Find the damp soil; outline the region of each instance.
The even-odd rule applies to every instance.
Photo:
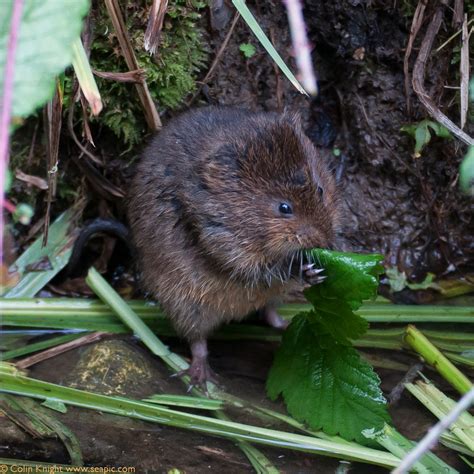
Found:
[[[54,412],[54,416],[71,429],[78,439],[86,466],[134,467],[137,473],[165,473],[174,468],[186,473],[222,472],[243,473],[253,472],[253,468],[239,449],[230,441],[189,431],[70,406],[65,414]],[[165,393],[186,394],[186,388],[177,378],[173,377],[164,365],[131,337],[114,337],[66,353],[33,366],[29,372],[30,377],[99,393],[142,399],[154,394]],[[256,404],[285,412],[283,404],[270,402],[265,396],[265,381],[276,346],[270,343],[213,341],[210,345],[212,366],[218,374],[220,383],[228,392]],[[69,464],[68,453],[59,440],[33,438],[5,417],[0,417],[0,457]],[[258,446],[261,450],[282,473],[334,473],[340,463],[334,459],[276,448]],[[395,427],[410,439],[419,439],[436,420],[408,394],[404,392],[399,401],[389,408]],[[384,392],[389,393],[405,374],[392,370],[378,370]],[[457,455],[443,447],[438,447],[433,451],[444,460],[462,472],[467,472]],[[378,352],[372,352],[410,366],[418,361],[409,355]],[[383,468],[353,463],[351,472],[363,474],[388,472]],[[260,421],[233,410],[228,413],[232,420],[261,425]],[[187,348],[175,338],[167,341],[172,350],[187,357]],[[425,371],[450,397],[457,395],[431,371]],[[275,428],[288,431],[287,427],[283,425]]]

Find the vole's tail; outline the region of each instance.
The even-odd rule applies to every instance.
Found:
[[[82,228],[74,244],[71,256],[65,270],[65,274],[69,276],[76,270],[81,259],[84,248],[87,244],[90,238],[98,234],[105,234],[116,237],[122,241],[128,249],[131,256],[133,257],[134,251],[131,242],[129,229],[122,223],[116,220],[110,219],[105,219],[97,218],[86,225]]]

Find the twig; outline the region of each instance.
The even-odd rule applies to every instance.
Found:
[[[9,155],[9,131],[13,100],[14,78],[14,65],[23,7],[23,0],[16,0],[13,4],[12,11],[6,56],[2,96],[0,107],[0,265],[3,261],[3,245],[4,213],[3,215],[4,201],[5,178]]]
[[[300,75],[300,79],[305,90],[312,96],[316,96],[318,92],[318,88],[316,78],[313,67],[311,55],[311,49],[307,38],[306,27],[303,16],[302,5],[300,0],[282,0],[286,7],[292,40],[294,54]]]
[[[411,113],[410,93],[409,80],[409,60],[413,46],[415,40],[423,21],[426,4],[425,0],[420,0],[415,11],[413,18],[412,24],[410,30],[410,34],[404,58],[404,68],[405,89],[407,108],[407,112],[409,116]]]
[[[102,71],[92,70],[93,74],[104,79],[118,82],[129,83],[136,83],[143,84],[145,76],[145,69],[138,69],[133,71],[123,72],[108,72]]]
[[[455,0],[454,3],[454,8],[452,22],[452,26],[456,27],[460,27],[463,22],[465,16],[464,13],[464,0]]]
[[[407,473],[416,462],[437,443],[442,434],[449,428],[463,412],[469,408],[474,401],[474,388],[473,388],[461,398],[451,412],[428,431],[428,432],[412,451],[403,459],[399,466],[392,471],[392,474],[402,474]]]
[[[236,12],[230,27],[212,63],[210,68],[202,81],[200,81],[200,85],[198,89],[187,103],[188,107],[192,104],[201,92],[203,87],[208,83],[221,59],[224,51],[226,48],[229,42],[233,32],[240,17],[240,13]]]
[[[445,127],[456,137],[460,140],[469,145],[474,145],[474,139],[465,133],[446,116],[440,110],[429,96],[424,86],[425,69],[433,44],[442,22],[444,14],[444,0],[434,14],[424,37],[414,66],[412,82],[413,88],[419,99],[429,114],[436,120]]]
[[[145,50],[155,55],[157,51],[160,42],[162,29],[165,15],[168,5],[168,0],[153,0],[153,2],[144,39],[144,44]]]
[[[466,13],[462,27],[462,42],[460,58],[460,128],[463,129],[465,125],[468,111],[469,91],[469,72],[470,68],[469,53],[469,42],[470,36],[468,32],[467,17]]]
[[[435,50],[435,53],[438,53],[445,47],[460,34],[462,33],[462,28],[461,28],[457,31]],[[473,18],[467,22],[469,27],[474,21],[474,18]]]
[[[108,333],[100,332],[94,332],[96,333],[89,334],[69,342],[56,346],[20,360],[15,364],[17,368],[24,369],[38,363],[51,358],[68,351],[87,344],[94,342],[103,338]]]
[[[396,385],[391,391],[388,396],[389,404],[393,405],[399,401],[403,392],[405,389],[405,385],[414,381],[418,374],[423,368],[423,363],[419,362],[414,365],[408,370],[404,376]]]
[[[75,101],[74,99],[70,101],[68,113],[68,129],[71,136],[76,144],[85,155],[98,165],[103,166],[103,163],[95,155],[90,152],[85,148],[77,137],[74,131],[73,114],[74,116],[74,105]],[[73,90],[78,91],[76,81],[73,86]],[[77,93],[73,93],[70,97],[75,97]]]
[[[58,158],[62,119],[62,106],[63,104],[61,87],[58,80],[56,80],[55,89],[55,93],[51,101],[49,101],[45,108],[45,120],[47,151],[47,179],[48,183],[47,204],[44,223],[43,241],[42,246],[44,247],[47,245],[50,219],[51,206],[53,199],[56,194],[56,189],[58,165]]]
[[[138,70],[139,66],[136,58],[129,38],[127,34],[126,26],[119,5],[118,0],[105,0],[105,3],[119,41],[123,56],[129,70]],[[162,124],[157,110],[147,86],[146,81],[135,85],[144,110],[146,122],[151,130],[157,130],[161,129]]]

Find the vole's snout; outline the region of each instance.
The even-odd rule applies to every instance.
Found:
[[[306,248],[329,248],[332,244],[333,237],[332,236],[332,232],[326,232],[321,229],[316,229],[313,227],[306,227],[298,230],[296,234],[296,239],[301,247]]]

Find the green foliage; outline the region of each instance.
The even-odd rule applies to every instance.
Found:
[[[323,284],[316,285],[306,291],[305,295],[313,305],[319,305],[323,299],[336,299],[347,302],[353,310],[359,308],[364,300],[375,298],[377,293],[379,275],[383,273],[384,269],[381,263],[383,256],[374,254],[368,255],[330,251],[323,249],[313,249],[310,255],[313,261],[317,262],[325,271],[327,278]]]
[[[73,42],[79,37],[82,27],[82,19],[87,12],[89,5],[89,0],[76,0],[69,2],[67,8],[55,0],[26,0],[24,4],[20,31],[15,58],[13,109],[13,115],[24,117],[30,114],[49,99],[53,95],[55,78],[59,74],[71,63]],[[2,15],[0,15],[0,90],[3,90],[4,73],[7,45],[13,0],[2,1]]]
[[[314,307],[312,311],[301,313],[294,318],[283,337],[281,346],[277,353],[267,381],[267,393],[273,399],[282,394],[290,414],[298,420],[306,422],[312,429],[321,429],[330,435],[339,434],[347,439],[354,439],[361,443],[367,442],[361,431],[368,428],[380,429],[389,418],[384,397],[379,387],[380,380],[370,366],[362,360],[350,341],[363,335],[367,329],[366,321],[354,313],[364,300],[375,296],[378,285],[378,276],[382,273],[381,256],[348,254],[323,250],[312,250],[312,257],[324,268],[328,277],[324,282],[305,291],[305,295]]]
[[[462,192],[470,196],[474,196],[474,146],[470,146],[468,152],[466,156],[462,162],[460,168],[460,185]]]
[[[16,207],[13,217],[16,222],[19,222],[24,225],[29,225],[34,214],[34,211],[32,207],[28,204],[24,203],[19,203]]]
[[[435,275],[432,273],[428,273],[423,281],[419,283],[412,283],[408,282],[405,272],[401,272],[395,267],[386,269],[385,273],[389,280],[390,287],[393,292],[397,292],[401,291],[406,288],[413,290],[423,290],[431,288],[437,288],[437,285],[433,283]]]
[[[195,90],[195,80],[200,69],[205,65],[208,55],[207,48],[203,39],[203,29],[200,24],[200,11],[207,4],[197,0],[170,0],[162,31],[161,41],[156,58],[144,50],[144,34],[150,3],[143,0],[137,0],[127,3],[124,13],[127,28],[140,68],[144,69],[147,82],[151,95],[160,110],[177,108],[182,102],[186,95]],[[147,129],[142,110],[134,85],[98,79],[99,89],[104,102],[104,110],[96,120],[110,128],[123,142],[131,146],[138,143]],[[91,61],[92,67],[98,70],[112,72],[123,72],[127,70],[125,62],[121,55],[119,46],[105,7],[101,3],[97,12],[97,21],[95,30],[98,34],[92,44]]]
[[[450,132],[442,125],[428,119],[424,119],[418,123],[404,126],[400,130],[408,134],[415,139],[415,147],[414,151],[415,157],[419,157],[423,148],[431,141],[431,135],[430,128],[435,134],[435,135],[441,138],[451,138]]]
[[[250,58],[255,55],[256,50],[255,46],[250,43],[244,43],[240,45],[239,49],[243,54],[245,58]]]
[[[7,193],[9,192],[12,182],[12,177],[11,173],[9,169],[6,170],[5,179],[5,183],[4,188],[5,186],[4,192]]]

